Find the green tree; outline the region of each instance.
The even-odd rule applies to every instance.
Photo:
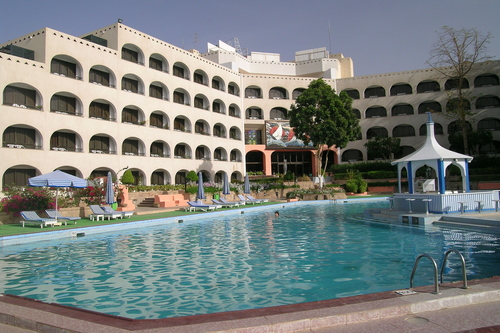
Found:
[[[485,130],[480,130],[474,131],[469,129],[467,132],[467,141],[469,153],[474,154],[478,154],[480,146],[488,144],[493,141],[493,136],[491,131]],[[464,151],[463,139],[463,135],[461,131],[451,131],[448,136],[448,140],[450,144],[450,149],[458,152],[463,153]]]
[[[463,28],[458,30],[448,26],[444,26],[437,34],[438,39],[431,50],[431,56],[427,63],[444,78],[450,80],[452,85],[449,90],[448,98],[449,102],[446,109],[442,114],[451,119],[456,119],[459,121],[462,133],[464,153],[469,155],[469,149],[467,135],[467,119],[474,115],[469,106],[471,101],[474,97],[468,92],[467,77],[472,76],[477,63],[485,61],[492,58],[486,54],[488,45],[492,36],[490,33],[483,34],[473,28]]]
[[[186,179],[191,182],[197,182],[198,180],[198,176],[196,172],[192,170],[191,171],[190,170],[186,176]]]
[[[320,78],[311,82],[306,90],[303,91],[301,95],[297,97],[295,104],[292,104],[289,114],[290,125],[293,129],[297,138],[304,141],[307,145],[311,141],[316,147],[317,151],[316,155],[317,161],[317,175],[322,177],[326,171],[322,167],[322,156],[326,146],[329,149],[334,146],[338,148],[345,148],[349,141],[356,140],[360,133],[360,128],[358,119],[352,111],[352,100],[346,93],[342,92],[338,96],[329,84]],[[327,158],[325,164],[325,169],[328,164]]]
[[[135,183],[135,179],[133,175],[131,170],[126,170],[123,175],[121,179],[122,184],[129,185],[133,184]]]
[[[386,160],[390,160],[394,159],[394,155],[399,153],[401,151],[400,142],[400,138],[388,137],[386,138],[377,136],[372,138],[364,144],[364,147],[367,148],[367,153],[372,156],[379,156]]]

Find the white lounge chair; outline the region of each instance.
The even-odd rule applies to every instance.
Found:
[[[107,220],[119,218],[123,218],[123,215],[120,213],[109,213],[105,212],[102,208],[97,205],[89,205],[90,209],[92,210],[92,214],[89,217],[93,222],[96,218],[98,222],[101,217],[103,221],[105,217],[106,218],[109,219]]]
[[[243,201],[229,201],[223,198],[218,199],[223,203],[226,204],[234,204],[239,206],[240,205],[245,205],[245,202]]]
[[[129,218],[135,213],[132,211],[117,211],[112,208],[108,206],[101,206],[101,207],[106,213],[113,214],[121,214],[122,216],[122,218]]]
[[[262,201],[258,200],[251,200],[242,195],[238,195],[238,197],[239,199],[247,204],[248,203],[254,204],[258,203],[262,203]]]
[[[262,202],[260,203],[264,202],[268,202],[270,200],[268,199],[257,199],[252,196],[248,194],[247,195],[246,197],[250,200],[254,200]]]
[[[223,207],[237,207],[241,204],[238,202],[222,202],[222,200],[212,199],[212,201],[215,205],[219,205]]]
[[[76,224],[78,220],[82,219],[79,217],[70,217],[62,216],[59,211],[58,211],[54,209],[47,209],[45,211],[50,218],[63,222],[66,226],[68,221],[74,221],[74,224]]]
[[[37,213],[34,211],[21,211],[20,214],[23,218],[20,222],[22,223],[22,227],[24,227],[26,223],[38,225],[42,228],[45,226],[49,226],[49,225],[53,227],[58,222],[54,219],[50,218],[43,218],[39,217]]]
[[[186,208],[186,210],[193,211],[202,210],[200,211],[205,211],[214,210],[220,208],[222,208],[222,206],[218,205],[209,205],[202,202],[196,201],[189,201],[187,202],[189,206],[189,207]]]

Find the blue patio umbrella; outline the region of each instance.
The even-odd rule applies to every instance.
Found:
[[[198,175],[198,185],[197,198],[198,200],[202,199],[206,199],[206,198],[203,185],[203,177],[202,172],[199,172]]]
[[[58,210],[58,193],[60,187],[83,188],[88,186],[87,180],[74,176],[59,170],[54,171],[49,173],[34,177],[28,178],[28,185],[35,187],[55,187],[57,191],[56,192],[56,204],[55,209]]]
[[[115,197],[113,184],[111,172],[108,172],[107,178],[106,189],[106,194],[105,201],[107,204],[111,204],[115,203]]]
[[[250,184],[248,176],[248,174],[245,175],[244,184],[244,193],[246,194],[250,194]]]
[[[224,173],[223,184],[223,188],[222,193],[223,195],[227,195],[230,194],[230,188],[229,184],[228,177],[227,173]]]

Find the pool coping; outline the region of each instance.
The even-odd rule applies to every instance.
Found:
[[[122,332],[126,331],[139,332],[209,332],[213,331],[250,332],[288,332],[317,329],[341,325],[346,325],[400,316],[489,302],[500,302],[500,276],[491,278],[469,281],[470,289],[461,289],[462,282],[441,284],[441,294],[433,294],[433,285],[413,288],[416,294],[403,296],[391,291],[320,301],[255,309],[160,319],[133,319],[29,299],[24,297],[0,294],[0,323],[43,332]],[[497,307],[500,303],[494,303]]]

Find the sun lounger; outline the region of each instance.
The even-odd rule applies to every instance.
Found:
[[[90,209],[92,210],[92,214],[89,217],[93,222],[96,218],[98,222],[101,217],[103,221],[104,219],[105,218],[109,219],[107,220],[119,218],[123,218],[123,215],[120,213],[109,213],[105,212],[102,208],[97,205],[89,205]]]
[[[254,204],[259,203],[259,204],[263,202],[259,200],[250,200],[250,199],[245,197],[242,195],[238,195],[238,197],[239,199],[247,204],[248,203]]]
[[[214,210],[220,208],[222,208],[222,206],[218,205],[209,205],[201,202],[195,201],[189,201],[187,202],[189,206],[189,207],[186,208],[186,210],[193,211],[202,210],[200,211],[205,211]]]
[[[101,207],[106,213],[113,214],[121,214],[122,216],[122,218],[129,218],[135,213],[132,211],[117,211],[112,208],[108,206],[101,206]]]
[[[59,221],[64,222],[65,225],[67,225],[67,222],[70,221],[74,221],[74,224],[76,224],[78,219],[79,220],[82,218],[78,217],[66,217],[61,215],[60,212],[54,209],[47,209],[45,211],[48,216],[53,219],[57,219]]]
[[[212,201],[215,205],[219,205],[223,207],[237,207],[241,204],[238,202],[222,202],[222,200],[212,199]]]
[[[234,204],[239,206],[240,205],[245,205],[245,202],[241,201],[229,201],[223,198],[218,199],[223,203],[226,204]]]
[[[24,211],[20,212],[22,218],[23,218],[20,222],[22,223],[22,227],[24,227],[26,223],[31,224],[40,225],[40,228],[43,228],[45,226],[49,226],[49,225],[53,227],[58,222],[54,219],[50,218],[43,218],[39,217],[37,213],[33,211]]]
[[[270,200],[268,199],[257,199],[250,195],[245,196],[250,200],[260,201],[261,203],[263,202],[267,202]]]

